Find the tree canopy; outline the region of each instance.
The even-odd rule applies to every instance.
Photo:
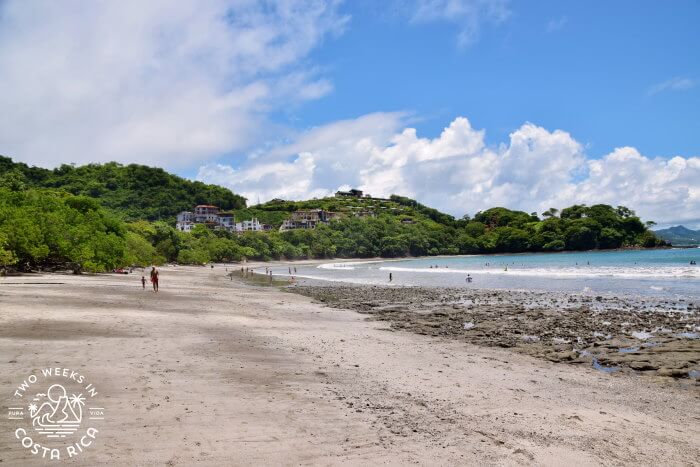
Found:
[[[69,267],[75,270],[105,271],[123,265],[125,261],[126,232],[123,222],[100,206],[94,199],[70,195],[65,193],[40,190],[11,191],[0,187],[0,266],[16,265],[21,269],[30,269],[34,267]]]
[[[0,186],[16,190],[27,188],[48,188],[62,190],[75,195],[89,196],[98,200],[100,204],[126,220],[169,220],[180,211],[187,210],[198,204],[214,204],[224,209],[237,209],[245,207],[246,199],[223,187],[187,180],[169,173],[162,169],[135,164],[123,165],[113,162],[102,164],[91,164],[78,167],[64,164],[53,170],[27,166],[26,164],[13,162],[10,158],[0,156]]]

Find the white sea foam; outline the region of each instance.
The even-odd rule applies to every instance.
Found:
[[[475,267],[474,269],[428,268],[416,268],[392,266],[382,266],[380,270],[396,272],[408,272],[426,274],[473,274],[550,277],[612,277],[624,279],[655,278],[675,278],[700,279],[700,268],[674,267],[584,267],[576,268],[567,267],[555,268],[520,268],[512,267],[508,269]]]
[[[381,281],[377,279],[373,279],[357,277],[347,278],[340,278],[328,276],[318,276],[312,275],[300,274],[293,277],[300,278],[330,282],[337,282],[354,284],[373,285],[377,285],[379,284],[388,286],[392,286],[397,284],[391,284]]]
[[[357,269],[353,266],[351,266],[347,263],[330,263],[326,264],[322,264],[316,267],[319,269],[340,270],[353,270]]]
[[[318,269],[341,270],[352,270],[356,269],[356,265],[370,264],[375,263],[385,262],[387,260],[370,260],[368,261],[355,261],[351,262],[329,263],[324,263],[317,266]]]

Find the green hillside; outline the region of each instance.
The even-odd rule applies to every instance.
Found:
[[[242,209],[233,209],[236,219],[248,219],[255,217],[259,219],[261,223],[269,224],[276,228],[296,210],[321,209],[337,213],[341,219],[375,217],[379,216],[394,217],[403,222],[412,222],[433,220],[445,225],[454,226],[455,221],[454,217],[424,206],[408,198],[393,195],[390,199],[343,197],[332,197],[300,201],[276,200]]]
[[[190,209],[197,204],[215,204],[225,209],[235,209],[245,207],[246,199],[223,187],[192,181],[170,174],[162,169],[133,164],[123,165],[114,162],[81,166],[64,165],[52,170],[28,166],[22,163],[15,163],[9,158],[0,156],[0,185],[12,188],[46,188],[62,190],[72,194],[88,196],[99,200],[100,204],[126,220],[137,220],[141,219],[154,220],[169,220],[180,211]]]

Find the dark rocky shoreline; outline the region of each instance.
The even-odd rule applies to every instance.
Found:
[[[689,303],[682,300],[672,301],[649,298],[620,298],[567,293],[410,287],[350,286],[312,286],[288,287],[290,292],[306,295],[332,307],[352,309],[369,315],[369,319],[389,322],[392,329],[461,340],[478,345],[508,348],[550,361],[593,366],[605,372],[639,372],[648,375],[690,379],[696,387],[700,387],[700,303]]]

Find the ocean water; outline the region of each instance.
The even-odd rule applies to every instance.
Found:
[[[693,260],[700,263],[700,248],[676,249],[575,252],[522,254],[482,255],[439,257],[379,261],[345,262],[336,261],[312,266],[297,266],[297,279],[366,284],[431,286],[552,291],[570,291],[606,294],[655,296],[659,297],[700,299],[700,266],[689,264]],[[289,275],[286,267],[273,269],[274,274]],[[467,283],[467,274],[473,279]],[[390,272],[394,279],[389,282]]]

